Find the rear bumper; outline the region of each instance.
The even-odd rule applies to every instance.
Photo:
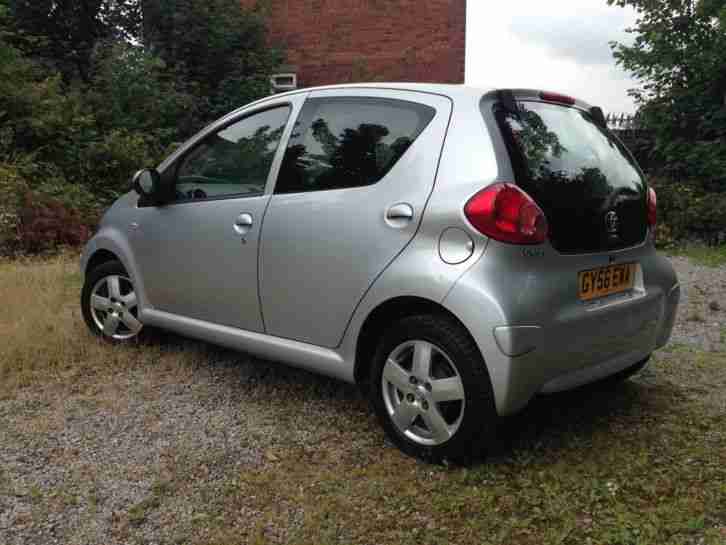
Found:
[[[445,299],[445,305],[463,321],[479,346],[488,369],[499,414],[506,415],[518,411],[537,393],[567,390],[612,375],[637,363],[668,341],[674,323],[680,292],[673,269],[668,261],[653,252],[636,256],[622,256],[626,259],[636,259],[641,266],[644,279],[641,292],[635,297],[594,309],[566,298],[564,293],[574,287],[553,281],[562,271],[545,270],[541,272],[511,270],[504,274],[496,270],[501,261],[484,258],[463,277]],[[576,277],[576,271],[562,277]],[[513,284],[522,287],[512,290]]]

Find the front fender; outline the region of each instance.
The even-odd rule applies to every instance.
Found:
[[[137,197],[135,193],[131,192],[118,199],[103,217],[99,230],[88,242],[82,251],[80,263],[82,277],[84,278],[87,272],[88,265],[93,255],[102,250],[113,253],[122,264],[128,273],[135,287],[139,301],[140,310],[151,307],[148,301],[142,276],[131,245],[130,237],[134,236],[135,231],[132,224],[138,221]]]

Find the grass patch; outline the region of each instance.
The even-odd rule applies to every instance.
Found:
[[[78,255],[66,254],[43,260],[35,259],[15,261],[0,261],[0,300],[4,306],[0,318],[0,400],[16,395],[18,389],[37,384],[67,384],[75,380],[75,394],[96,386],[92,378],[109,371],[148,365],[167,360],[189,361],[198,356],[198,351],[189,353],[178,346],[112,346],[100,341],[88,332],[81,314],[80,303],[81,276],[79,272]]]
[[[726,266],[726,245],[713,247],[699,244],[688,244],[690,245],[677,246],[668,250],[671,255],[682,256],[686,257],[699,264],[711,267],[719,267]]]

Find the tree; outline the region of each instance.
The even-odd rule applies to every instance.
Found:
[[[653,164],[665,174],[676,178],[696,180],[709,190],[726,190],[726,0],[608,0],[608,4],[634,7],[639,16],[634,27],[628,31],[636,35],[633,44],[611,43],[617,62],[641,81],[642,87],[630,91],[639,108],[639,114],[646,128],[651,130],[654,137]]]
[[[213,118],[269,93],[269,76],[282,59],[280,52],[268,46],[264,16],[261,9],[244,10],[239,0],[143,0],[144,24],[143,43],[164,60],[170,70],[174,71],[190,92],[207,105],[203,117]]]
[[[103,40],[116,39],[124,41],[132,40],[139,36],[141,10],[139,0],[2,0],[7,4],[12,21],[12,29],[6,31],[9,42],[31,58],[45,62],[61,72],[67,82],[79,77],[84,83],[89,83],[91,61],[96,45]]]

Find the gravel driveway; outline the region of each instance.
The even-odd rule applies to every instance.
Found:
[[[412,477],[398,492],[415,495],[441,477],[472,491],[465,473],[442,473],[405,457],[386,444],[381,431],[356,388],[273,363],[250,361],[248,357],[190,341],[174,339],[167,343],[132,349],[97,347],[105,365],[83,365],[83,351],[77,361],[53,366],[47,380],[0,397],[0,544],[229,543],[285,542],[301,528],[313,524],[303,505],[313,490],[318,503],[341,492],[345,502],[354,502],[355,492],[329,488],[325,468],[345,467],[349,475],[336,476],[337,487],[355,487],[357,473],[376,464]],[[647,385],[605,397],[582,413],[588,398],[542,406],[530,413],[520,431],[532,441],[517,458],[522,472],[537,458],[551,459],[551,465],[532,473],[532,480],[557,469],[562,450],[596,444],[600,427],[626,441],[631,418],[652,418],[647,411],[662,405],[664,412],[688,403],[689,389],[677,390],[655,365],[648,370]],[[696,266],[684,258],[673,258],[682,286],[683,298],[672,342],[712,352],[725,349],[726,270]],[[497,472],[505,472],[497,496],[504,501],[493,513],[515,509],[517,489],[508,489],[509,470],[483,464],[478,483],[500,483]],[[581,484],[595,487],[588,497],[615,497],[618,486],[610,476],[601,482],[585,476]],[[386,517],[407,509],[390,490],[380,495],[379,528]],[[705,518],[698,524],[726,540],[726,512],[723,519]],[[708,450],[724,451],[723,427],[715,426],[708,437]],[[577,517],[577,531],[587,532],[593,524],[595,506]],[[431,516],[408,510],[405,521],[431,529]],[[723,391],[724,373],[719,370],[697,385],[701,392],[711,384]],[[418,508],[439,514],[467,507],[425,503]],[[320,542],[357,541],[341,527]],[[72,299],[66,306],[76,328],[82,327]],[[605,475],[619,465],[608,458],[596,472]],[[726,415],[726,407],[710,405],[706,416]],[[654,449],[655,463],[670,456],[662,445]],[[295,471],[307,471],[314,465],[319,472],[296,478]],[[407,532],[395,540],[423,542]],[[337,503],[329,509],[350,511],[354,506]],[[677,450],[672,459],[697,457]],[[539,418],[549,410],[557,424]],[[610,415],[625,410],[624,423]],[[79,350],[95,340],[83,337]],[[362,481],[375,488],[376,477]],[[640,440],[632,444],[643,457]],[[360,513],[357,520],[367,521],[368,513]]]
[[[696,264],[684,257],[672,257],[671,260],[677,273],[681,287],[681,300],[678,312],[678,317],[670,343],[681,343],[697,347],[707,351],[726,351],[726,267],[708,267]]]

